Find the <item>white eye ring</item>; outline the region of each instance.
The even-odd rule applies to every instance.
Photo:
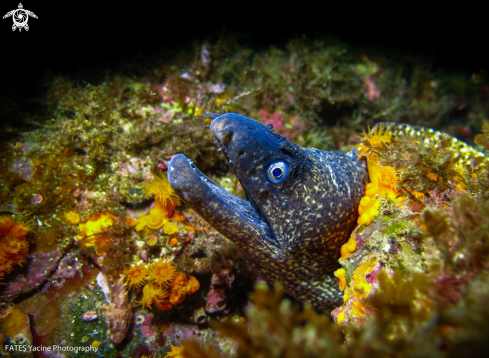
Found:
[[[283,161],[277,161],[270,164],[267,170],[267,174],[270,181],[274,183],[278,183],[282,182],[287,178],[289,171],[289,166],[287,162]]]

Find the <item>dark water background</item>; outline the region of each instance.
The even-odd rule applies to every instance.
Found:
[[[283,46],[292,38],[303,35],[319,39],[331,35],[359,48],[375,49],[425,57],[430,61],[434,69],[441,67],[465,72],[469,75],[488,67],[487,31],[482,8],[465,2],[454,7],[447,4],[435,8],[398,2],[383,6],[367,2],[361,6],[331,2],[321,2],[314,5],[303,2],[290,4],[278,3],[273,7],[245,2],[229,2],[222,4],[211,2],[188,3],[181,1],[136,2],[124,4],[114,2],[88,1],[71,3],[58,1],[43,2],[35,1],[23,1],[24,8],[34,12],[39,19],[29,18],[30,31],[12,31],[12,18],[3,19],[0,23],[1,65],[0,99],[12,101],[17,109],[24,111],[36,110],[45,89],[44,83],[49,73],[70,75],[74,79],[91,81],[100,73],[114,70],[137,57],[149,60],[157,56],[171,56],[183,49],[190,48],[197,42],[233,35],[239,42],[257,50],[271,46]],[[17,1],[3,1],[0,11],[5,13],[18,7]],[[0,119],[3,124],[17,124],[17,120],[2,113]]]

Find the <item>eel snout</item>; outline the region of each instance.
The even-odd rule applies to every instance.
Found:
[[[177,154],[170,161],[168,173],[168,179],[171,186],[180,198],[187,202],[191,202],[194,198],[199,198],[207,188],[203,180],[192,167],[193,163],[182,154]]]

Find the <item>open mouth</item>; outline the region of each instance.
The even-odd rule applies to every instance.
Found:
[[[199,170],[192,161],[187,159],[188,164],[193,171],[207,187],[211,190],[213,194],[217,196],[221,199],[235,211],[240,213],[248,219],[256,222],[262,221],[261,213],[256,210],[249,200],[245,200],[241,199],[225,190],[215,183]],[[220,145],[220,149],[218,150],[222,149],[229,163],[229,156],[228,156],[224,146]],[[230,165],[232,169],[233,168],[231,163]]]
[[[246,199],[241,199],[216,184],[198,169],[193,162],[180,153],[174,156],[169,164],[168,177],[170,184],[179,197],[190,206],[213,227],[226,236],[231,235],[235,236],[248,237],[250,245],[258,237],[267,242],[276,241],[273,231],[266,217],[248,192],[238,171],[238,163],[233,162],[234,156],[232,151],[236,150],[241,151],[243,140],[235,130],[241,127],[241,119],[235,119],[233,114],[226,115],[215,115],[210,127],[218,144],[218,151],[222,152],[231,168],[243,187]],[[235,120],[232,124],[229,120]]]
[[[168,178],[172,187],[182,200],[188,204],[200,215],[219,231],[222,231],[215,227],[217,222],[224,226],[230,227],[237,232],[242,231],[249,231],[251,227],[259,231],[264,237],[269,238],[273,237],[271,227],[255,204],[247,200],[241,199],[230,193],[215,183],[198,169],[193,162],[180,153],[173,157],[169,165]],[[221,144],[220,146],[229,162],[229,156]]]

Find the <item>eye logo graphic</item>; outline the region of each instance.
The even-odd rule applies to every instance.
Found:
[[[23,5],[19,2],[18,8],[9,12],[5,15],[4,14],[3,19],[12,16],[13,20],[13,24],[12,29],[14,32],[18,27],[20,33],[23,27],[27,32],[29,29],[29,27],[27,23],[28,21],[29,16],[33,17],[37,19],[39,17],[32,12],[28,10],[23,9]]]

